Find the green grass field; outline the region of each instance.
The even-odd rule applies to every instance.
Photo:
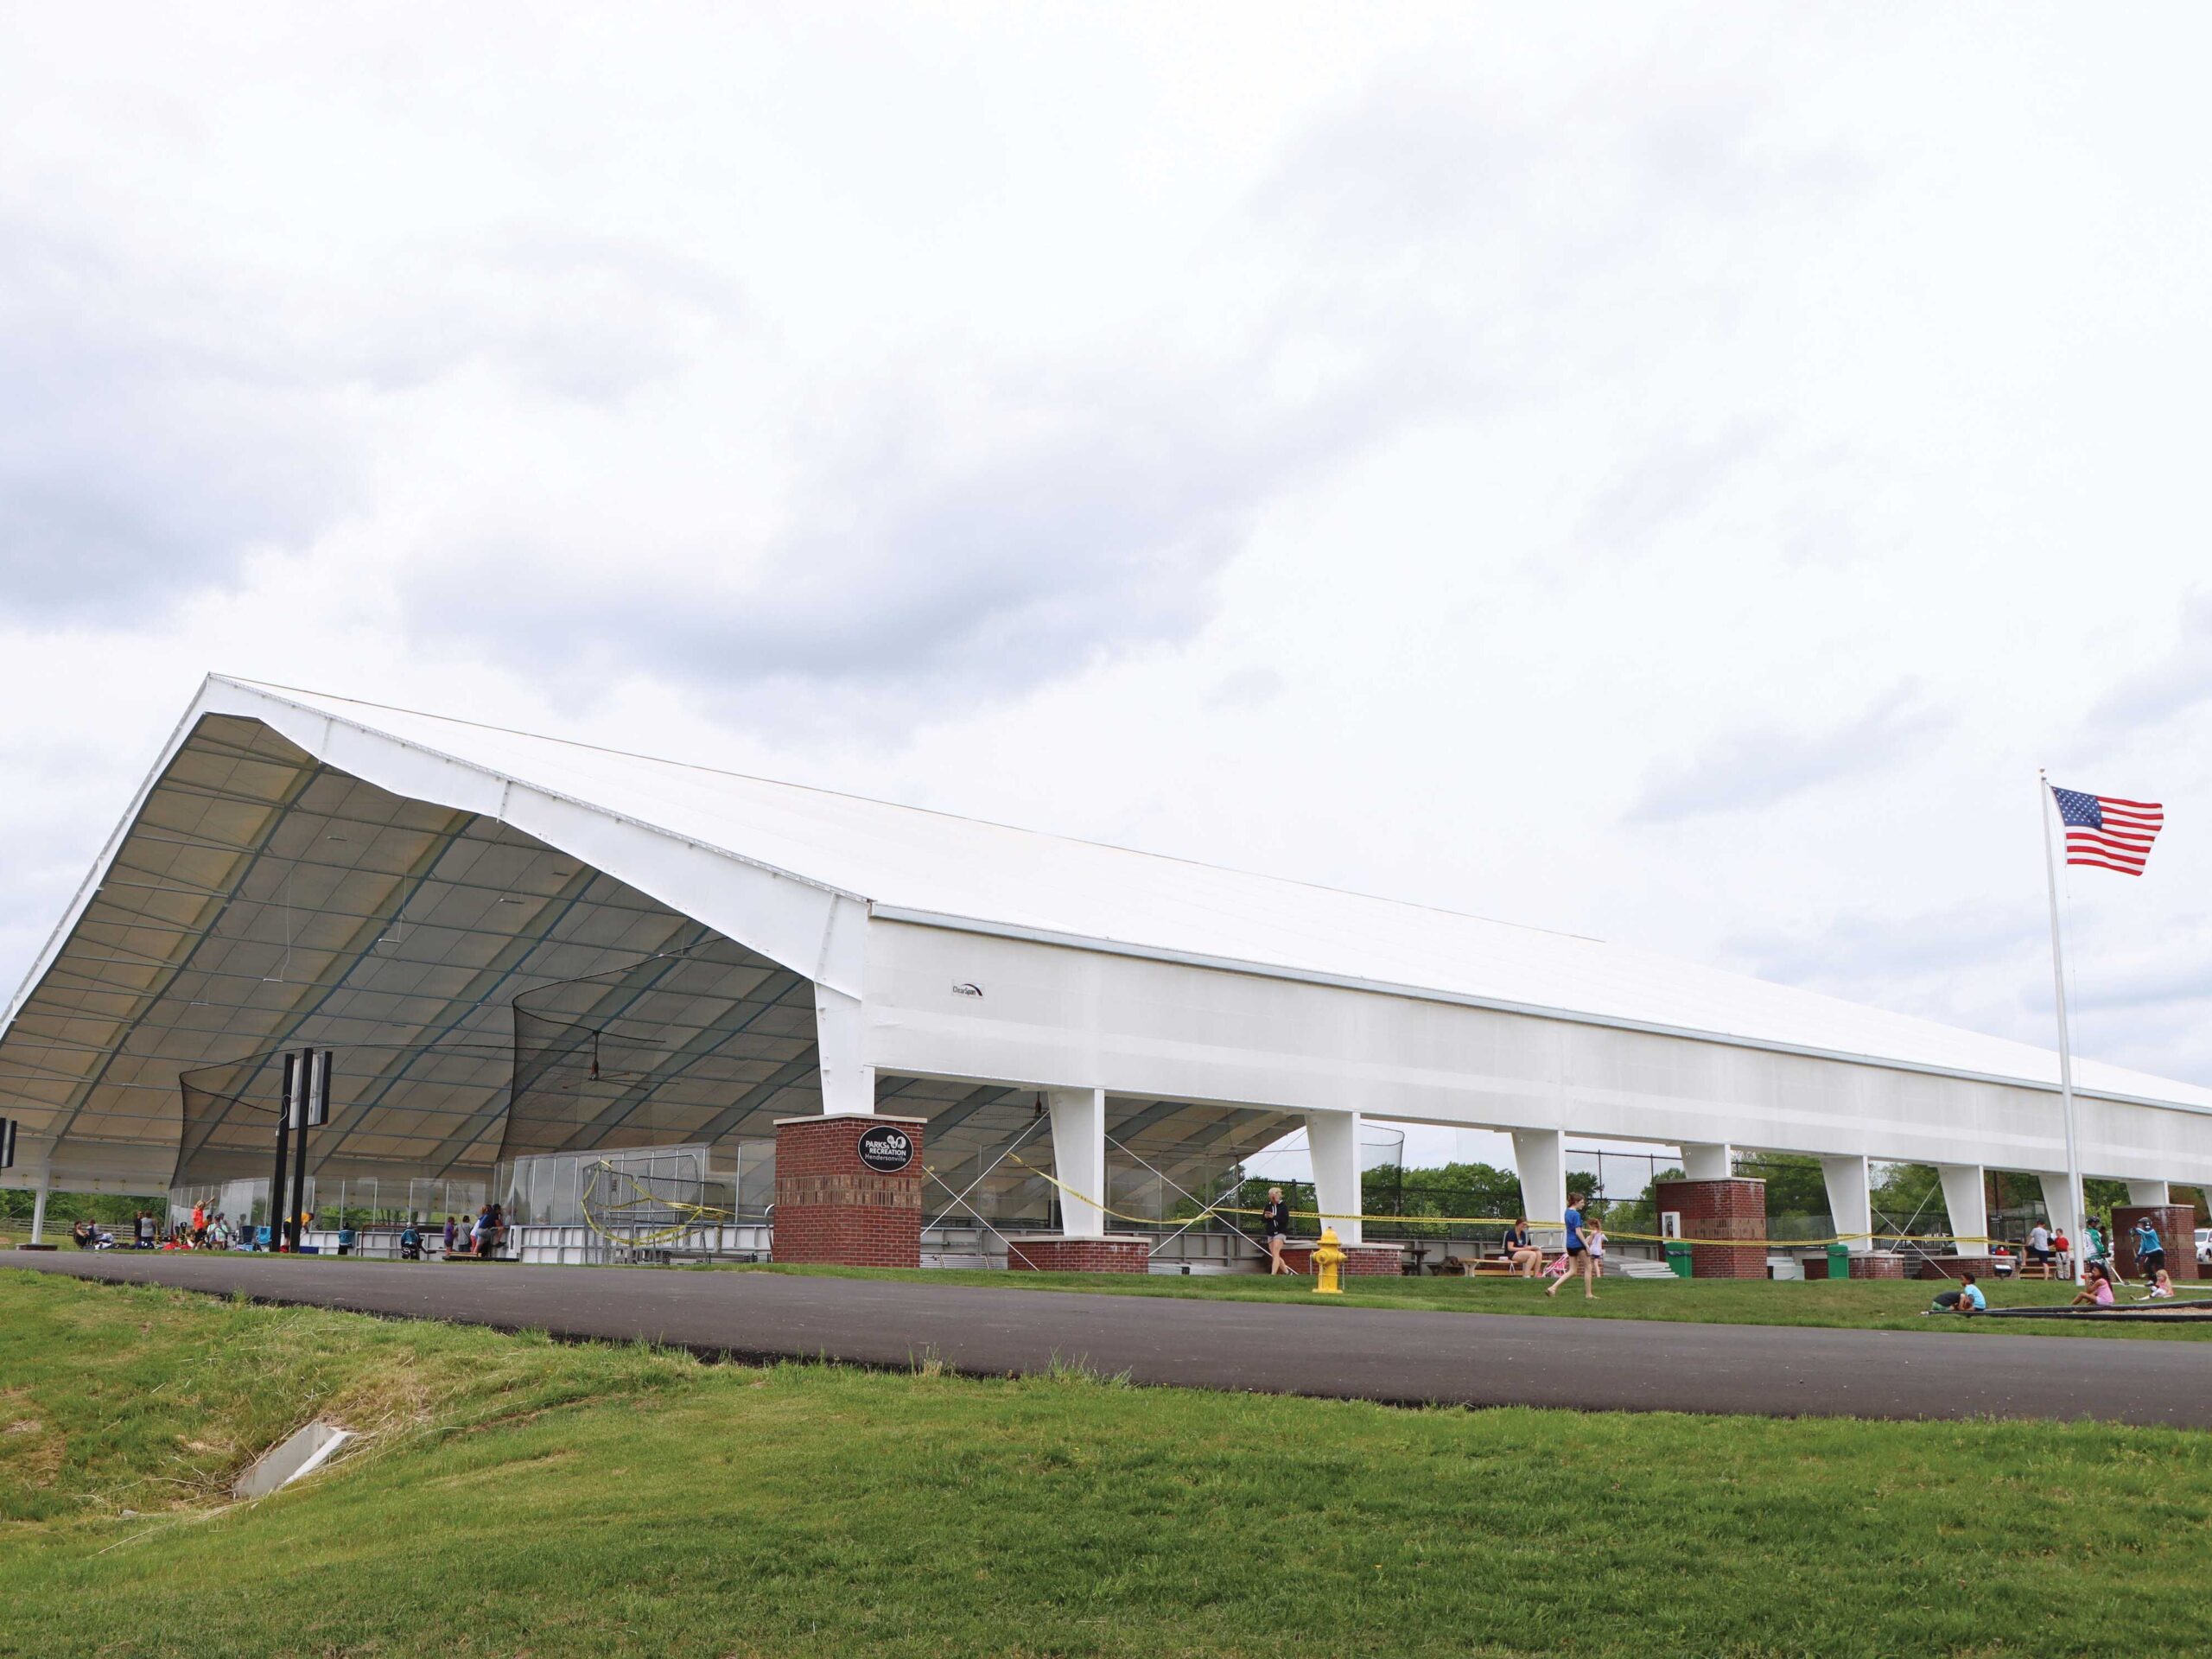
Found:
[[[1350,1306],[1546,1316],[1856,1328],[2203,1341],[2212,1338],[2212,1324],[2191,1327],[1920,1317],[1941,1284],[1918,1281],[1821,1281],[1601,1280],[1594,1303],[1573,1287],[1548,1300],[1536,1282],[1493,1278],[1360,1278],[1348,1280],[1342,1296],[1318,1297],[1308,1279],[1291,1277],[1005,1273],[998,1271],[825,1268],[763,1265],[696,1270],[783,1273],[910,1280],[925,1284],[972,1284],[1006,1288],[1299,1304],[1321,1308]],[[2071,1299],[2072,1287],[2039,1281],[1985,1286],[1993,1307],[2063,1305]]]
[[[2085,1425],[1904,1424],[1438,1410],[1120,1387],[1082,1374],[1007,1382],[804,1366],[707,1366],[685,1357],[6,1273],[0,1287],[0,1651],[45,1655],[2025,1655],[2196,1650],[2202,1630],[2201,1529],[2212,1513],[2212,1443],[2192,1433]],[[320,1411],[370,1431],[358,1453],[257,1506],[228,1503],[227,1484],[253,1453]]]

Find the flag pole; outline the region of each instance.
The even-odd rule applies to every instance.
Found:
[[[2080,1280],[2087,1251],[2088,1217],[2080,1160],[2070,1058],[2070,1045],[2063,956],[2062,932],[2054,851],[2050,820],[2053,802],[2046,773],[2039,768],[2037,789],[2044,848],[2051,932],[2063,1114],[2065,1147],[2068,1205],[2081,1236],[2071,1241],[2070,1271]]]

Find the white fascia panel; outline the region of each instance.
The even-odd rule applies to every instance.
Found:
[[[866,1055],[879,1070],[1036,1086],[1098,1086],[1122,1094],[1274,1109],[1353,1110],[1397,1121],[1494,1128],[1562,1128],[1631,1141],[1719,1142],[1776,1151],[2039,1168],[2061,1142],[2058,1097],[2032,1087],[1461,1005],[880,919],[873,922]],[[2212,1116],[2180,1108],[2102,1099],[2082,1103],[2086,1163],[2101,1171],[2191,1180],[2212,1178]]]

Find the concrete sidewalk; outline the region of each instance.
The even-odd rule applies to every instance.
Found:
[[[1058,1357],[1144,1383],[1422,1403],[1887,1418],[2100,1419],[2139,1423],[2212,1427],[2212,1347],[2178,1341],[1827,1330],[1275,1305],[760,1274],[510,1266],[456,1267],[226,1255],[9,1253],[0,1262],[38,1270],[396,1316],[546,1331],[559,1337],[651,1340],[738,1359],[825,1358],[900,1368],[931,1356],[953,1370],[984,1376],[1043,1371]]]

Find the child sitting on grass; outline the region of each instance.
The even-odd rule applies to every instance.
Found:
[[[2087,1279],[2069,1306],[2081,1306],[2111,1307],[2114,1301],[2113,1286],[2109,1268],[2103,1262],[2096,1262],[2087,1268]]]
[[[1942,1292],[1936,1297],[1929,1308],[1923,1311],[1923,1318],[1938,1313],[1955,1313],[1963,1316],[1986,1311],[1987,1303],[1972,1272],[1962,1273],[1959,1288]]]

